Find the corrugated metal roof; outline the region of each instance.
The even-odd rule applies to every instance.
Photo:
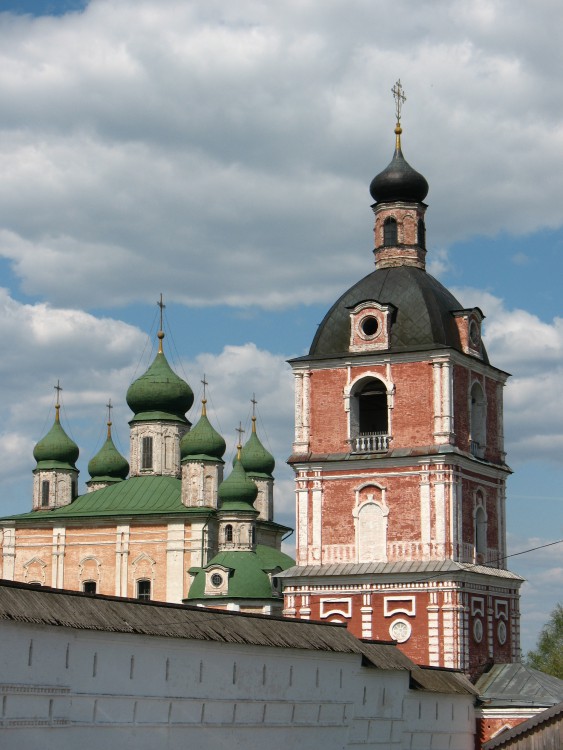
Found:
[[[451,692],[470,694],[476,692],[463,675],[447,670],[434,670],[430,672],[417,666],[391,642],[363,642],[354,637],[343,625],[278,618],[154,602],[142,602],[114,597],[86,595],[80,592],[63,591],[44,587],[38,588],[10,581],[0,581],[0,620],[100,631],[211,641],[226,643],[357,654],[362,656],[365,664],[384,670],[408,670],[416,687],[435,692]]]
[[[381,562],[359,563],[339,563],[324,565],[294,566],[277,575],[282,578],[317,577],[343,576],[354,575],[387,575],[414,574],[423,576],[442,573],[475,572],[486,575],[518,581],[525,580],[518,575],[507,570],[490,567],[483,565],[476,565],[447,560],[441,561],[408,561],[385,563]]]
[[[563,702],[562,702],[536,715],[512,728],[503,732],[496,737],[483,744],[482,750],[493,750],[494,748],[501,747],[529,731],[544,724],[550,723],[553,720],[559,718],[559,721],[563,721]],[[538,742],[537,747],[541,747]]]

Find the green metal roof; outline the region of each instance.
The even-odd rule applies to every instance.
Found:
[[[275,549],[258,544],[255,552],[247,551],[229,551],[221,552],[212,559],[205,568],[192,568],[190,572],[196,573],[188,595],[188,599],[222,600],[235,598],[244,599],[274,599],[279,600],[279,596],[273,596],[272,586],[268,572],[287,568],[295,563],[288,555]],[[229,577],[228,594],[223,596],[205,595],[206,570],[217,565],[227,568],[232,572]]]
[[[197,514],[215,512],[210,508],[188,508],[181,503],[181,480],[167,476],[142,476],[132,478],[80,496],[70,504],[50,511],[38,511],[4,518],[0,520],[15,520],[43,522],[51,519],[66,518],[72,519],[126,515],[150,515],[170,513]]]
[[[253,416],[252,431],[251,436],[241,451],[240,460],[245,470],[249,476],[254,476],[271,478],[273,472],[275,467],[275,460],[272,454],[265,449],[258,437],[256,431],[256,418]]]

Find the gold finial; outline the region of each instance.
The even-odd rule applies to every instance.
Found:
[[[64,389],[60,386],[60,382],[58,379],[57,384],[54,388],[56,391],[56,402],[55,406],[56,412],[55,418],[56,422],[60,422],[60,392]]]
[[[242,428],[242,424],[243,423],[239,422],[239,427],[235,429],[238,433],[239,437],[238,436],[237,453],[237,460],[240,460],[241,456],[242,444],[242,434],[246,431]]]
[[[159,340],[159,346],[158,353],[163,353],[163,339],[165,335],[163,329],[163,318],[164,310],[166,306],[163,302],[163,296],[161,292],[160,299],[157,303],[160,309],[160,328],[158,332],[157,336]]]
[[[113,406],[110,398],[107,405],[106,403],[106,408],[108,409],[107,432],[107,438],[110,439],[111,437],[111,428],[112,424],[111,417],[111,411],[113,408]]]
[[[401,141],[400,137],[402,132],[402,128],[400,123],[402,106],[405,103],[406,97],[399,78],[391,90],[395,99],[396,119],[396,125],[395,129],[396,139],[396,148],[398,151],[401,147]]]
[[[206,416],[206,405],[207,401],[206,396],[206,388],[208,384],[205,374],[204,373],[202,381],[200,381],[203,385],[202,411],[202,416]]]
[[[251,400],[252,406],[252,432],[256,434],[256,406],[258,402],[255,398],[255,393],[253,393],[253,396]]]

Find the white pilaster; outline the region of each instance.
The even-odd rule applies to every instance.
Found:
[[[319,478],[313,481],[312,500],[312,545],[311,549],[310,562],[321,563],[322,525],[322,484]]]
[[[181,603],[184,596],[183,584],[184,568],[184,523],[168,523],[167,528],[166,567],[166,600],[169,602]]]
[[[115,595],[124,597],[128,596],[128,566],[130,527],[127,523],[126,525],[118,525],[116,529],[116,554],[115,577]]]
[[[298,541],[296,553],[299,564],[306,564],[308,555],[308,491],[306,487],[306,482],[301,482],[303,486],[296,491],[297,519],[297,541]]]
[[[15,527],[8,527],[3,529],[3,545],[2,543],[3,561],[2,577],[6,580],[14,580],[15,562],[15,548],[16,538]]]
[[[64,567],[65,541],[66,529],[63,527],[54,527],[52,533],[52,581],[51,586],[54,588],[64,588]]]

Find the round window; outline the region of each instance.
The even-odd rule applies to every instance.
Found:
[[[411,634],[412,630],[410,623],[405,620],[401,619],[397,619],[390,625],[389,631],[391,638],[399,643],[402,643],[408,640]]]
[[[218,587],[222,585],[223,581],[223,577],[220,574],[216,573],[211,576],[211,582],[214,587]]]
[[[497,632],[498,640],[501,645],[505,645],[507,638],[507,630],[506,625],[504,621],[499,621],[497,628]]]
[[[375,317],[371,316],[367,316],[362,319],[361,324],[360,323],[362,333],[366,336],[371,337],[375,336],[378,331],[379,326],[378,321]]]
[[[475,619],[473,626],[473,634],[475,642],[480,643],[483,637],[483,627],[481,619]]]
[[[473,348],[478,349],[480,345],[480,335],[479,328],[475,321],[471,321],[469,332],[470,343]]]

